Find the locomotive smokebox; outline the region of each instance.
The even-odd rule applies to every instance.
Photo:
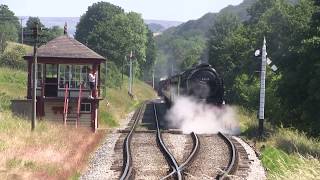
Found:
[[[201,64],[197,66],[189,69],[166,80],[167,83],[162,83],[165,85],[161,89],[165,98],[170,101],[174,101],[175,97],[181,95],[193,97],[198,100],[217,105],[222,105],[223,101],[224,91],[222,78],[218,74],[215,69],[214,69],[208,64]],[[177,87],[173,91],[172,87]],[[168,89],[171,89],[169,92]]]

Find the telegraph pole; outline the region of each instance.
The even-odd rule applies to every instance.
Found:
[[[107,76],[108,70],[107,60],[106,62],[105,60],[105,97],[107,97],[107,80],[108,74]]]
[[[123,83],[123,79],[124,67],[124,61],[125,63],[127,59],[125,55],[124,58],[122,61],[122,67],[121,71],[122,77],[122,81]]]
[[[36,110],[37,112],[36,103],[36,97],[37,79],[37,51],[38,33],[38,25],[37,21],[34,25],[33,31],[34,41],[35,39],[34,46],[34,52],[33,73],[33,90],[32,103],[33,101],[32,112],[31,129],[33,131],[34,131],[36,124]]]
[[[262,137],[263,133],[263,129],[264,129],[263,125],[264,121],[264,117],[265,101],[265,89],[266,71],[267,58],[266,45],[266,41],[264,36],[264,38],[262,50],[262,60],[261,65],[260,82],[260,95],[259,112],[259,123],[258,132],[260,137]]]
[[[155,71],[153,67],[152,74],[152,86],[154,90],[155,79],[154,75]]]

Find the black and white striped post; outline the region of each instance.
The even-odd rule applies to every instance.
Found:
[[[255,55],[256,57],[260,57],[261,55],[261,62],[260,81],[260,92],[259,111],[258,117],[259,119],[259,124],[258,131],[259,137],[262,137],[264,129],[264,122],[265,116],[264,118],[265,106],[265,94],[266,88],[265,84],[266,80],[266,73],[267,65],[269,65],[272,71],[276,72],[278,70],[277,66],[273,64],[271,67],[271,65],[272,61],[267,57],[266,44],[266,40],[264,36],[262,51],[261,53],[260,49],[259,49],[255,51]]]
[[[267,57],[266,46],[266,41],[264,36],[264,38],[262,50],[262,57],[260,77],[260,91],[259,116],[259,123],[258,132],[260,137],[262,137],[263,133],[264,116],[265,102],[265,90],[266,72]]]

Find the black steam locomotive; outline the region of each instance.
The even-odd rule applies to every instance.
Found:
[[[218,105],[222,105],[224,102],[224,95],[223,80],[218,74],[215,69],[214,69],[208,64],[200,64],[179,74],[173,76],[167,79],[163,80],[159,82],[159,95],[164,97],[166,103],[170,104],[174,101],[176,97],[181,95],[186,96],[192,96],[200,101],[204,101],[211,104]]]

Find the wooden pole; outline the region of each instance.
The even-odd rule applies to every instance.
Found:
[[[37,79],[37,51],[38,33],[38,23],[36,22],[33,30],[34,40],[35,40],[34,45],[34,51],[33,74],[33,93],[32,100],[33,104],[32,109],[32,116],[31,125],[31,129],[33,132],[36,126],[36,114],[37,110],[36,105],[36,97]]]

